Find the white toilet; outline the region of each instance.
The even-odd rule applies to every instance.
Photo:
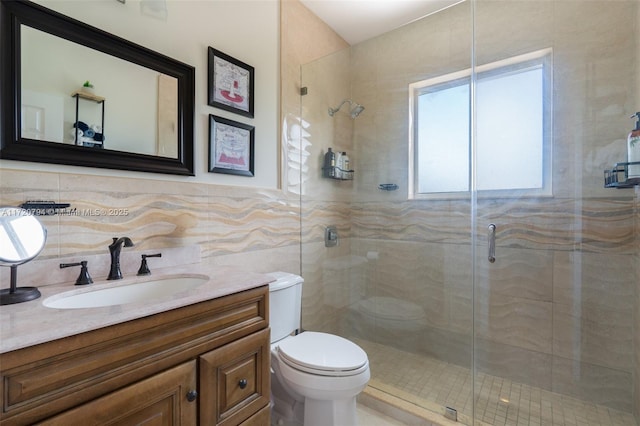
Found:
[[[332,334],[308,331],[295,335],[290,335],[300,328],[302,277],[284,272],[275,272],[270,274],[277,281],[270,283],[269,317],[271,330],[271,373],[272,425],[285,426],[295,425],[314,426],[352,426],[357,424],[356,413],[356,397],[366,386],[370,378],[370,373],[367,355],[359,346],[348,340]]]

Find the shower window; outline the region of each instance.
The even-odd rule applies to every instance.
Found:
[[[544,50],[477,67],[475,80],[477,169],[475,186],[482,194],[499,196],[508,191],[510,195],[551,195],[551,150],[550,124],[551,100],[551,50]],[[410,177],[412,198],[428,198],[434,195],[452,196],[456,193],[467,193],[472,188],[471,165],[471,71],[466,70],[411,84],[410,91],[412,117]]]

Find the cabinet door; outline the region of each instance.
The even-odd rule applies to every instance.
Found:
[[[265,329],[200,356],[200,370],[199,374],[200,382],[200,425],[238,425],[269,404],[270,396],[270,329]]]
[[[197,416],[197,404],[193,393],[189,393],[196,390],[196,360],[183,364],[85,404],[44,421],[38,424],[50,426],[66,426],[80,423],[84,426],[101,425],[133,425],[158,426],[181,425],[195,425]]]

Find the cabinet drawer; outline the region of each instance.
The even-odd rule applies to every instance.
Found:
[[[196,364],[195,360],[183,364],[95,400],[37,424],[44,426],[64,426],[77,424],[81,418],[83,426],[118,425],[124,426],[147,425],[196,425],[197,407],[195,400],[187,398],[188,392],[196,390]]]
[[[200,424],[214,425],[236,425],[246,420],[269,404],[270,374],[269,364],[270,350],[270,330],[266,329],[200,356],[199,362],[200,370],[199,374],[200,382]]]

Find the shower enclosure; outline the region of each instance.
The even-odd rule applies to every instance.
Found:
[[[481,425],[639,425],[640,413],[640,190],[604,188],[603,171],[626,159],[626,136],[634,124],[628,117],[640,108],[640,4],[636,1],[490,1],[465,1],[385,34],[304,65],[300,77],[303,88],[300,115],[289,120],[290,152],[288,165],[298,181],[289,179],[300,193],[302,222],[303,328],[340,334],[362,345],[371,361],[371,388],[391,402],[404,401],[439,414],[452,407],[461,423]],[[323,178],[323,158],[329,147],[349,155],[354,180]],[[334,225],[338,245],[325,244],[325,229]],[[350,107],[327,113],[346,98]],[[354,104],[365,108],[351,115]]]

